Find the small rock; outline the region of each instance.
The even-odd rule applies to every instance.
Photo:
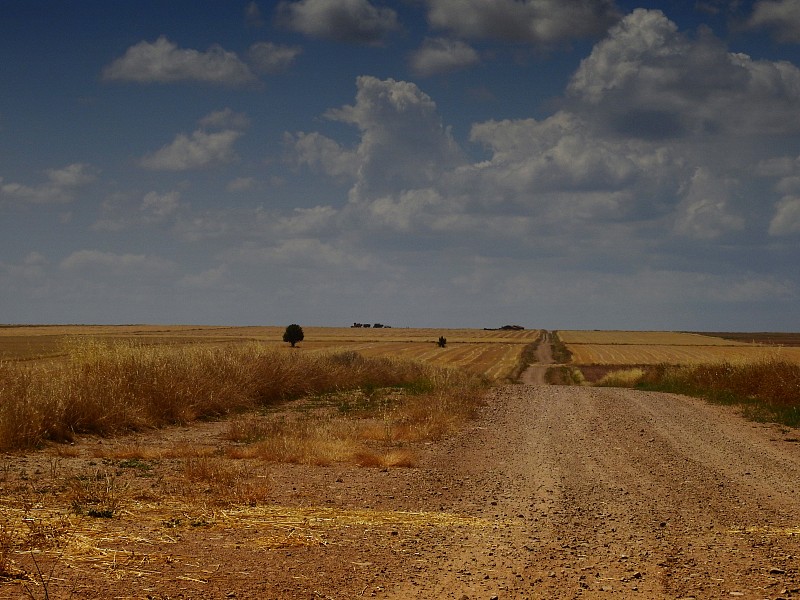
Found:
[[[777,567],[773,567],[769,569],[769,573],[775,575],[782,575],[786,573],[787,572],[783,569]]]

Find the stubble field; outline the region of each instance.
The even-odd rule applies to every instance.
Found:
[[[796,337],[784,337],[773,334],[728,334],[728,338],[720,337],[727,334],[706,334],[683,332],[613,331],[565,331],[557,332],[572,354],[572,363],[578,365],[623,365],[692,364],[728,362],[749,362],[768,359],[777,359],[800,363],[800,347],[791,344],[796,342]],[[779,345],[781,341],[787,345]]]
[[[388,357],[425,362],[437,366],[463,368],[473,373],[487,376],[493,380],[502,380],[512,374],[525,347],[539,339],[540,330],[396,328],[304,327],[305,340],[297,345],[303,352],[356,351],[367,357]],[[77,325],[73,326],[0,326],[0,361],[13,362],[55,359],[66,356],[65,340],[89,337],[100,340],[134,342],[138,344],[177,346],[199,344],[218,346],[256,342],[277,347],[288,347],[281,341],[285,327],[271,326],[245,326],[239,327],[179,325],[175,326],[145,325],[104,326]],[[446,348],[438,348],[437,341],[441,335],[447,339]]]

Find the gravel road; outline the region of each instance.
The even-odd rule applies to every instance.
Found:
[[[422,487],[436,492],[441,509],[488,520],[485,525],[430,535],[418,549],[419,559],[405,581],[390,587],[380,597],[457,598],[800,598],[800,446],[796,431],[747,422],[730,409],[679,396],[618,389],[516,385],[493,390],[483,419],[436,451]]]

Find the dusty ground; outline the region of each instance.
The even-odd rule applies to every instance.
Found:
[[[38,486],[26,514],[35,522],[51,520],[46,493],[62,473],[112,467],[129,486],[114,518],[73,518],[48,552],[15,554],[12,560],[32,578],[0,583],[0,598],[478,598],[800,598],[800,432],[746,422],[732,411],[689,398],[625,390],[517,385],[493,389],[481,418],[455,438],[417,448],[417,468],[384,470],[347,466],[249,465],[249,472],[263,484],[263,495],[248,505],[217,506],[200,485],[194,492],[178,489],[178,460],[151,461],[153,470],[124,468],[120,462],[91,458],[99,446],[131,447],[132,440],[86,440],[77,446],[72,457],[54,457],[51,450],[26,457],[4,457],[3,494]],[[222,423],[137,436],[136,445],[224,446]],[[36,556],[43,576],[34,575]]]

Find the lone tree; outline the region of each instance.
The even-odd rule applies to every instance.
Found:
[[[283,342],[289,342],[294,349],[296,343],[304,339],[304,334],[303,330],[301,326],[297,324],[292,324],[287,326],[285,331],[283,335]]]
[[[437,343],[440,348],[445,348],[446,346],[447,341],[445,337],[444,336],[440,336]]]

